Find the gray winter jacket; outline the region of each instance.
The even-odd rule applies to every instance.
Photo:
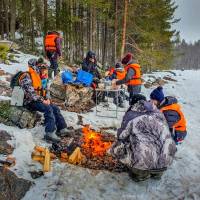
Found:
[[[176,149],[175,143],[171,137],[168,127],[167,123],[163,114],[149,102],[140,101],[130,108],[126,113],[123,119],[122,125],[118,132],[118,138],[111,148],[110,153],[130,168],[134,168],[142,170],[149,170],[162,169],[168,167],[172,162],[175,155]]]
[[[21,86],[23,90],[25,95],[24,100],[24,105],[28,105],[30,103],[34,101],[40,101],[42,102],[44,100],[43,97],[40,96],[36,94],[35,90],[34,90],[32,81],[29,73],[27,72],[28,73],[24,73],[23,76],[20,81],[20,86]]]

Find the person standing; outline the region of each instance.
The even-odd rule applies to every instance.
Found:
[[[54,76],[56,76],[58,73],[58,58],[62,56],[62,42],[61,35],[60,33],[56,31],[51,31],[53,32],[48,32],[45,38],[45,49],[46,55],[50,62],[51,66],[50,66],[54,72]],[[51,73],[50,76],[51,78]]]
[[[116,80],[118,79],[113,80],[113,88],[115,88],[120,85],[125,84],[128,86],[129,98],[129,102],[131,102],[131,100],[135,94],[137,94],[141,93],[141,87],[142,83],[141,76],[141,68],[139,64],[134,60],[134,56],[130,53],[128,53],[122,60],[122,64],[124,65],[125,73],[126,73],[125,77],[121,80]]]

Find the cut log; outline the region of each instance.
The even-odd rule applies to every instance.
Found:
[[[70,84],[64,85],[62,84],[61,77],[57,76],[53,83],[51,84],[50,91],[54,103],[63,107],[61,108],[69,111],[79,113],[83,112],[87,112],[90,111],[93,106],[94,108],[94,103],[92,99],[93,93],[93,89],[89,87],[84,87],[80,85],[74,85]]]

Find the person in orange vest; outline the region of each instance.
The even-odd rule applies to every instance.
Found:
[[[42,88],[42,82],[40,76],[40,69],[38,68],[38,64],[37,59],[30,59],[28,62],[28,71],[26,72],[22,72],[18,77],[18,81],[16,84],[22,88],[24,92],[24,107],[31,110],[32,111],[38,111],[44,113],[45,134],[44,139],[53,141],[54,142],[59,142],[60,140],[59,136],[63,136],[68,134],[71,132],[67,129],[67,125],[64,118],[61,113],[59,108],[55,105],[51,103],[49,99],[44,97],[43,95]]]
[[[110,80],[115,80],[113,79],[121,80],[125,78],[126,73],[123,66],[122,67],[121,63],[116,63],[115,67],[111,67],[108,72],[109,81]]]
[[[108,72],[108,79],[111,80],[111,81],[117,79],[115,80],[120,80],[124,79],[124,78],[126,74],[126,73],[123,66],[122,67],[121,63],[118,63],[114,66],[116,67],[111,67],[109,71]],[[124,103],[124,99],[125,95],[124,92],[120,91],[118,94],[118,99],[116,95],[115,94],[113,103],[117,105],[122,108],[126,107],[125,106]]]
[[[126,74],[124,78],[120,80],[115,79],[114,81],[113,79],[113,88],[117,87],[119,85],[125,84],[128,86],[129,98],[129,102],[131,102],[131,100],[135,94],[137,94],[141,93],[141,87],[142,83],[141,78],[141,68],[139,64],[134,60],[134,56],[130,53],[129,53],[122,59],[122,63],[124,66],[125,72]]]
[[[186,125],[186,120],[179,104],[178,105],[178,101],[175,97],[169,96],[164,97],[163,89],[160,85],[159,87],[152,91],[150,95],[151,100],[160,110],[164,115],[168,124],[170,130],[173,138],[176,143],[176,144],[180,144],[183,141],[187,134]]]
[[[46,36],[45,37],[45,49],[46,55],[50,62],[51,66],[50,66],[53,70],[54,71],[54,75],[55,77],[58,73],[58,58],[62,56],[62,42],[61,35],[60,33],[56,31],[51,31],[53,32],[48,32]],[[51,74],[50,75],[51,77]]]

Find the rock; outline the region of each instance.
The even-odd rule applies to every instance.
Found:
[[[4,70],[0,70],[0,76],[6,75],[5,74]]]
[[[19,45],[18,45],[14,42],[6,40],[0,40],[0,45],[6,45],[11,51],[11,49],[15,49],[15,50],[19,49]]]
[[[178,81],[174,79],[169,76],[164,76],[163,79],[166,80],[176,82]]]
[[[151,88],[152,86],[152,82],[148,81],[144,83],[144,87],[147,88]]]
[[[158,78],[153,81],[148,80],[148,81],[144,83],[144,87],[146,88],[150,88],[154,86],[154,87],[158,86],[162,86],[166,84],[167,83],[169,83],[167,81],[160,78]]]
[[[154,86],[162,86],[168,83],[168,82],[160,78],[156,79],[152,84]]]
[[[0,95],[2,96],[6,96],[11,97],[12,91],[8,82],[5,82],[0,80]]]
[[[11,136],[5,131],[4,130],[0,130],[0,154],[2,154],[7,155],[12,153],[14,149],[11,145],[7,143],[7,140],[11,140]]]
[[[165,71],[168,72],[173,75],[176,76],[176,73],[173,71],[167,70],[169,71]]]
[[[62,104],[65,109],[72,112],[78,112],[76,113],[85,112],[91,110],[92,107],[94,107],[94,103],[92,99],[93,93],[93,89],[89,87],[84,87],[80,85],[74,85],[70,84],[66,85],[63,85],[60,77],[57,77],[53,83],[52,83],[50,88],[50,92],[53,97],[53,101],[56,102],[60,100],[62,100],[63,104],[60,102],[59,101],[60,106]]]
[[[33,183],[29,181],[18,177],[11,171],[7,168],[0,166],[0,199],[3,200],[18,200],[22,199],[30,188]]]
[[[0,122],[11,126],[17,126],[20,128],[33,128],[38,121],[39,123],[41,116],[36,112],[32,112],[26,109],[27,108],[12,106],[10,105],[10,101],[0,101]]]

